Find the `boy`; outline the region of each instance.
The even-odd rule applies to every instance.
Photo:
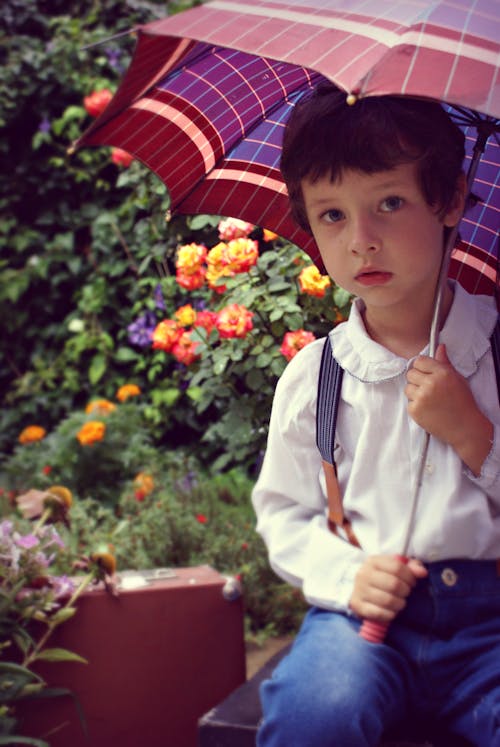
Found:
[[[460,219],[464,200],[463,135],[437,103],[399,97],[368,97],[348,107],[345,94],[327,83],[296,105],[286,129],[281,165],[296,220],[314,235],[326,270],[336,283],[356,296],[348,321],[329,333],[333,353],[344,370],[335,441],[335,457],[344,510],[352,532],[329,532],[326,515],[325,483],[315,439],[317,380],[324,339],[310,344],[292,360],[278,384],[272,411],[267,452],[253,496],[259,530],[268,546],[271,565],[282,578],[301,588],[311,606],[290,653],[260,690],[264,715],[257,742],[260,747],[356,747],[378,744],[383,733],[415,712],[437,717],[444,726],[483,747],[500,747],[500,514],[500,414],[490,339],[498,315],[492,298],[469,296],[460,286],[450,284],[444,289],[439,344],[434,360],[425,355],[445,235]],[[403,544],[424,428],[431,435],[407,565],[398,558]],[[369,643],[358,635],[363,618],[390,624],[384,644]]]

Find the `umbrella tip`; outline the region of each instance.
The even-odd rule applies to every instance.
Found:
[[[356,89],[352,91],[347,95],[346,100],[347,105],[352,106],[357,102],[359,95],[359,91],[360,90]]]

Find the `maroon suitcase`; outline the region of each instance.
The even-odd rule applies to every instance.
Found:
[[[67,687],[73,691],[82,706],[89,736],[84,736],[72,698],[60,698],[27,703],[21,711],[23,736],[46,737],[52,747],[197,747],[197,720],[245,680],[245,660],[242,599],[227,599],[227,579],[208,566],[201,567],[174,569],[172,577],[148,579],[147,585],[129,588],[145,581],[135,575],[124,574],[125,587],[116,598],[99,588],[85,592],[78,603],[78,613],[54,633],[49,645],[67,648],[88,660],[88,664],[70,662],[46,663],[38,669],[50,685]]]

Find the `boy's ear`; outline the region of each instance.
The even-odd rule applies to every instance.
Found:
[[[457,181],[455,193],[449,208],[445,213],[443,222],[445,226],[450,227],[455,226],[460,220],[463,214],[466,196],[466,175],[462,172]]]

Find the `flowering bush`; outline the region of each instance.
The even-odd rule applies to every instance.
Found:
[[[127,385],[133,389],[118,389],[117,394],[118,404],[102,399],[93,399],[79,412],[72,413],[41,441],[27,442],[18,445],[11,456],[2,464],[0,483],[5,490],[23,493],[30,487],[43,489],[55,482],[66,486],[81,498],[92,497],[111,505],[116,504],[124,484],[157,460],[157,450],[153,447],[151,433],[144,416],[144,405],[139,403],[136,385]]]
[[[254,470],[265,444],[269,414],[275,385],[287,362],[299,349],[327,331],[345,317],[350,297],[330,282],[297,247],[248,223],[227,218],[215,220],[198,215],[196,225],[217,228],[202,242],[178,243],[174,258],[175,272],[154,285],[154,305],[146,298],[135,306],[136,319],[127,327],[130,344],[141,350],[149,381],[152,403],[145,411],[152,425],[184,421],[180,433],[186,432],[195,449],[201,436],[206,460],[216,471],[238,463]]]
[[[253,480],[243,469],[234,469],[214,475],[208,473],[192,455],[180,450],[157,452],[155,463],[143,462],[141,469],[115,485],[113,500],[102,500],[99,495],[83,497],[76,493],[71,505],[70,521],[64,521],[68,509],[66,501],[68,488],[62,485],[28,490],[25,494],[7,496],[4,483],[0,478],[0,502],[4,502],[3,510],[19,525],[16,509],[33,522],[24,521],[19,536],[34,534],[33,523],[50,508],[53,516],[56,508],[64,508],[65,513],[59,515],[63,522],[58,530],[57,553],[53,560],[54,571],[49,574],[65,576],[61,569],[68,569],[76,558],[82,557],[102,563],[102,571],[115,571],[108,564],[110,549],[116,558],[118,570],[210,564],[220,572],[238,576],[243,584],[248,631],[284,633],[295,629],[304,610],[302,599],[277,578],[269,567],[265,547],[254,529],[255,523],[250,498]],[[34,480],[40,487],[49,483],[41,469]],[[29,475],[24,471],[22,478],[18,475],[19,484],[29,485]],[[95,454],[94,465],[99,472],[99,465]],[[49,433],[48,442],[55,436]],[[117,417],[115,411],[108,418]]]

